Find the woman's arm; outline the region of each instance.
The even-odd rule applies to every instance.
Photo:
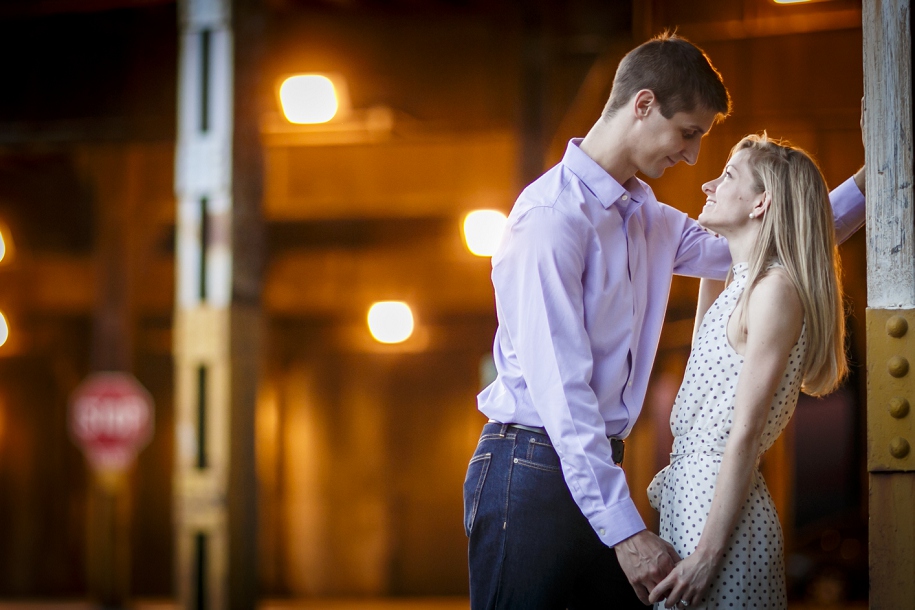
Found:
[[[694,345],[700,327],[706,313],[712,304],[725,287],[725,282],[721,280],[702,278],[700,284],[696,314],[692,339]]]
[[[787,276],[780,269],[774,269],[757,284],[747,304],[747,333],[743,367],[738,380],[732,426],[716,481],[710,512],[695,552],[678,564],[668,577],[656,586],[649,597],[653,603],[666,597],[666,607],[671,607],[682,599],[692,603],[698,602],[717,573],[727,548],[727,543],[747,496],[756,461],[761,438],[778,384],[783,377],[789,355],[802,330],[803,310],[797,293]]]

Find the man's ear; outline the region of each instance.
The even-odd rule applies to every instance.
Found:
[[[656,95],[649,89],[642,89],[635,94],[632,101],[632,108],[637,118],[640,119],[646,118],[653,111],[658,111],[658,105]]]

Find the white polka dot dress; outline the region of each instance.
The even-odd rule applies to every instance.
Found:
[[[690,356],[684,378],[674,404],[670,420],[674,441],[671,464],[656,475],[648,490],[651,505],[660,512],[660,536],[672,544],[681,557],[689,556],[696,548],[710,509],[716,480],[732,422],[737,383],[744,359],[731,346],[727,338],[727,323],[746,284],[748,265],[743,263],[734,267],[734,280],[717,299],[705,315]],[[775,507],[762,476],[756,468],[751,481],[749,495],[741,510],[719,572],[703,600],[694,600],[690,608],[710,608],[783,609],[787,607],[784,567],[783,537]],[[806,334],[803,330],[790,355],[783,380],[774,396],[760,446],[760,456],[769,449],[788,423],[796,404],[801,383],[801,366],[806,346]]]

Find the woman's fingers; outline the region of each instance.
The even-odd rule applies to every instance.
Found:
[[[673,608],[678,607],[682,599],[692,604],[699,597],[699,593],[698,589],[692,581],[696,574],[688,575],[678,566],[663,580],[654,587],[648,597],[649,603],[656,603],[664,600],[665,608]]]
[[[664,605],[668,608],[676,607],[684,597],[688,589],[688,583],[677,580],[669,594],[668,594]]]
[[[649,603],[656,603],[665,598],[673,587],[673,583],[672,580],[676,578],[673,572],[655,586],[650,593],[649,598]]]

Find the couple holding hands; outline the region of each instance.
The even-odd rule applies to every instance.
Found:
[[[526,188],[513,206],[500,248],[492,259],[498,321],[493,353],[498,378],[478,395],[479,410],[488,417],[464,483],[464,522],[469,541],[471,608],[545,609],[638,608],[653,602],[659,608],[787,608],[783,540],[776,510],[757,465],[791,418],[800,390],[816,396],[834,390],[846,371],[842,301],[836,246],[864,224],[863,170],[829,193],[818,166],[804,151],[764,136],[747,136],[735,145],[721,175],[701,187],[708,200],[697,221],[658,200],[636,173],[655,178],[680,161],[695,164],[703,136],[730,112],[730,98],[720,76],[699,47],[666,33],[634,49],[620,62],[606,109],[585,137],[570,141],[562,161]],[[648,489],[649,501],[661,514],[659,535],[648,532],[632,501],[621,464],[623,444],[642,408],[663,323],[673,273],[702,278],[691,355],[670,418],[674,440],[670,464],[655,477]]]

